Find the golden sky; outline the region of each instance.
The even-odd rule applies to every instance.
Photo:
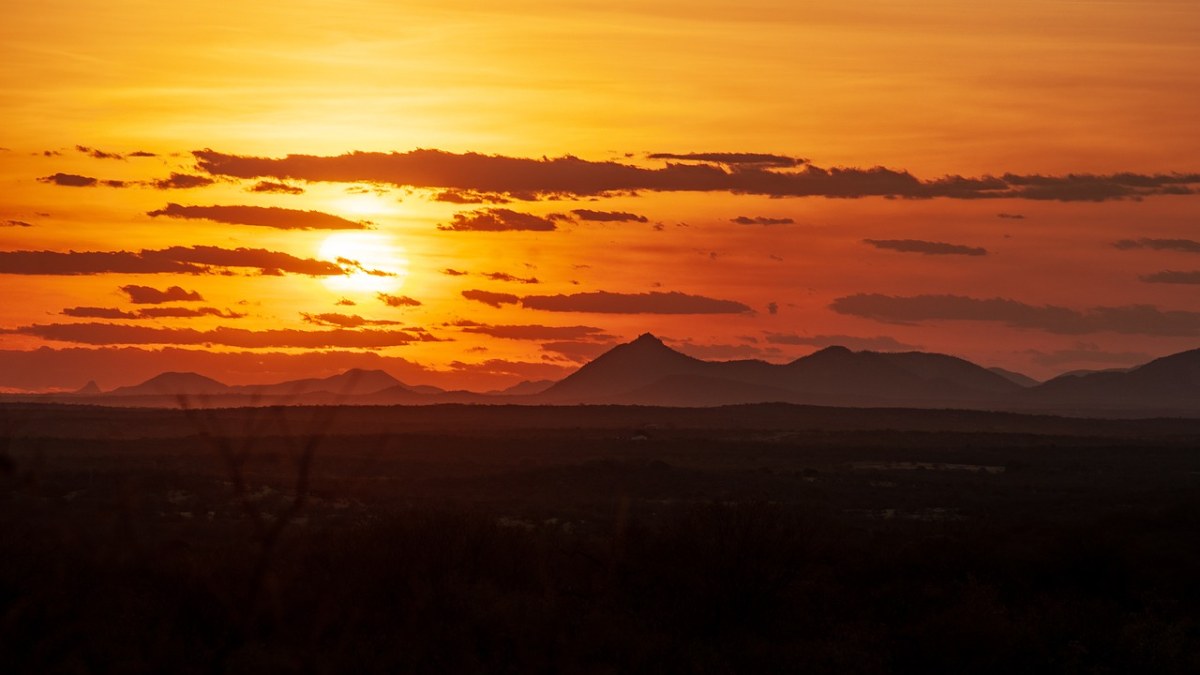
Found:
[[[109,0],[10,4],[0,30],[0,247],[0,389],[127,385],[166,369],[195,370],[231,383],[331,374],[353,366],[385,368],[408,383],[488,390],[525,380],[560,377],[605,349],[648,330],[695,357],[787,361],[833,343],[857,349],[938,351],[1044,378],[1068,370],[1127,366],[1196,346],[1200,332],[1200,133],[1200,4],[1189,1],[674,2],[152,2]]]

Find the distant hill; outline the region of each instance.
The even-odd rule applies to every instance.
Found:
[[[1023,387],[1033,387],[1042,383],[1040,381],[1021,373],[998,367],[992,367],[987,369]]]
[[[717,405],[766,402],[822,403],[840,405],[949,405],[990,400],[1019,390],[1020,386],[1000,375],[961,359],[940,354],[853,352],[843,347],[830,347],[783,365],[754,360],[718,362],[701,361],[673,350],[651,334],[644,334],[631,343],[617,346],[542,393],[538,400],[566,403],[632,403],[652,405]]]
[[[1133,369],[1104,371],[1060,376],[1024,393],[1019,399],[1024,406],[1032,409],[1113,411],[1130,410],[1158,410],[1166,414],[1200,414],[1200,348],[1156,359]]]
[[[165,372],[137,385],[116,388],[106,395],[111,396],[208,396],[229,393],[230,387],[213,379],[191,372]]]
[[[381,370],[350,370],[330,377],[295,380],[273,384],[230,386],[196,373],[165,372],[143,383],[103,393],[92,383],[73,394],[5,395],[4,400],[56,401],[127,406],[175,407],[180,396],[191,397],[188,404],[218,407],[256,405],[407,405],[474,404],[564,405],[585,404],[702,407],[766,403],[786,403],[844,407],[973,409],[1116,417],[1129,416],[1200,417],[1200,349],[1164,357],[1132,369],[1068,373],[1043,383],[1003,369],[983,367],[950,355],[919,352],[884,353],[829,347],[782,365],[758,360],[705,361],[682,354],[649,333],[613,348],[558,382],[524,382],[504,390],[484,393],[407,385]]]
[[[324,378],[312,378],[289,381],[268,385],[251,385],[231,387],[231,392],[263,396],[291,396],[314,393],[327,393],[342,396],[353,396],[373,393],[396,387],[409,388],[391,375],[381,370],[350,369],[340,374]]]

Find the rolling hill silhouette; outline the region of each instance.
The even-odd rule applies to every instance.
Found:
[[[763,402],[787,402],[844,405],[883,405],[940,406],[986,401],[1021,390],[1021,386],[1000,375],[962,359],[940,354],[853,352],[843,347],[829,347],[781,366],[757,360],[715,362],[701,361],[674,350],[652,335],[646,333],[630,343],[617,346],[553,386],[536,398],[558,403],[631,403],[647,405],[714,405]]]
[[[757,360],[705,361],[676,351],[648,332],[630,342],[616,346],[558,382],[528,382],[497,392],[448,391],[425,385],[409,385],[380,370],[353,369],[331,377],[294,380],[274,384],[230,386],[196,373],[165,372],[140,384],[102,393],[92,385],[75,393],[17,397],[21,400],[58,400],[101,404],[175,406],[186,396],[191,404],[215,406],[333,404],[360,405],[500,404],[550,405],[607,404],[692,407],[766,403],[783,403],[854,407],[947,408],[1108,416],[1200,416],[1200,349],[1170,355],[1127,370],[1069,374],[1041,383],[1009,370],[985,368],[964,359],[942,354],[918,352],[889,353],[851,350],[835,345],[782,365]]]

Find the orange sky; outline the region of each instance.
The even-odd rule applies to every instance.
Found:
[[[331,374],[352,366],[381,366],[407,382],[487,390],[529,379],[558,378],[609,346],[649,330],[696,357],[788,360],[835,342],[856,348],[936,350],[1044,378],[1066,370],[1132,365],[1200,343],[1199,161],[1200,5],[1190,1],[838,2],[410,2],[185,3],[52,1],[6,11],[0,35],[0,278],[0,389],[127,385],[169,368],[195,370],[231,383]],[[149,304],[137,288],[177,288],[177,299]]]

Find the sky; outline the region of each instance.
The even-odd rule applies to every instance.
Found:
[[[134,384],[163,371],[195,371],[231,384],[331,375],[352,367],[383,368],[406,383],[489,391],[527,380],[559,379],[600,353],[647,331],[699,359],[789,361],[835,343],[857,350],[942,352],[1045,379],[1070,370],[1128,367],[1200,345],[1200,6],[1191,0],[958,2],[656,0],[592,2],[164,2],[48,0],[8,6],[0,35],[0,265],[0,391],[44,391]]]

